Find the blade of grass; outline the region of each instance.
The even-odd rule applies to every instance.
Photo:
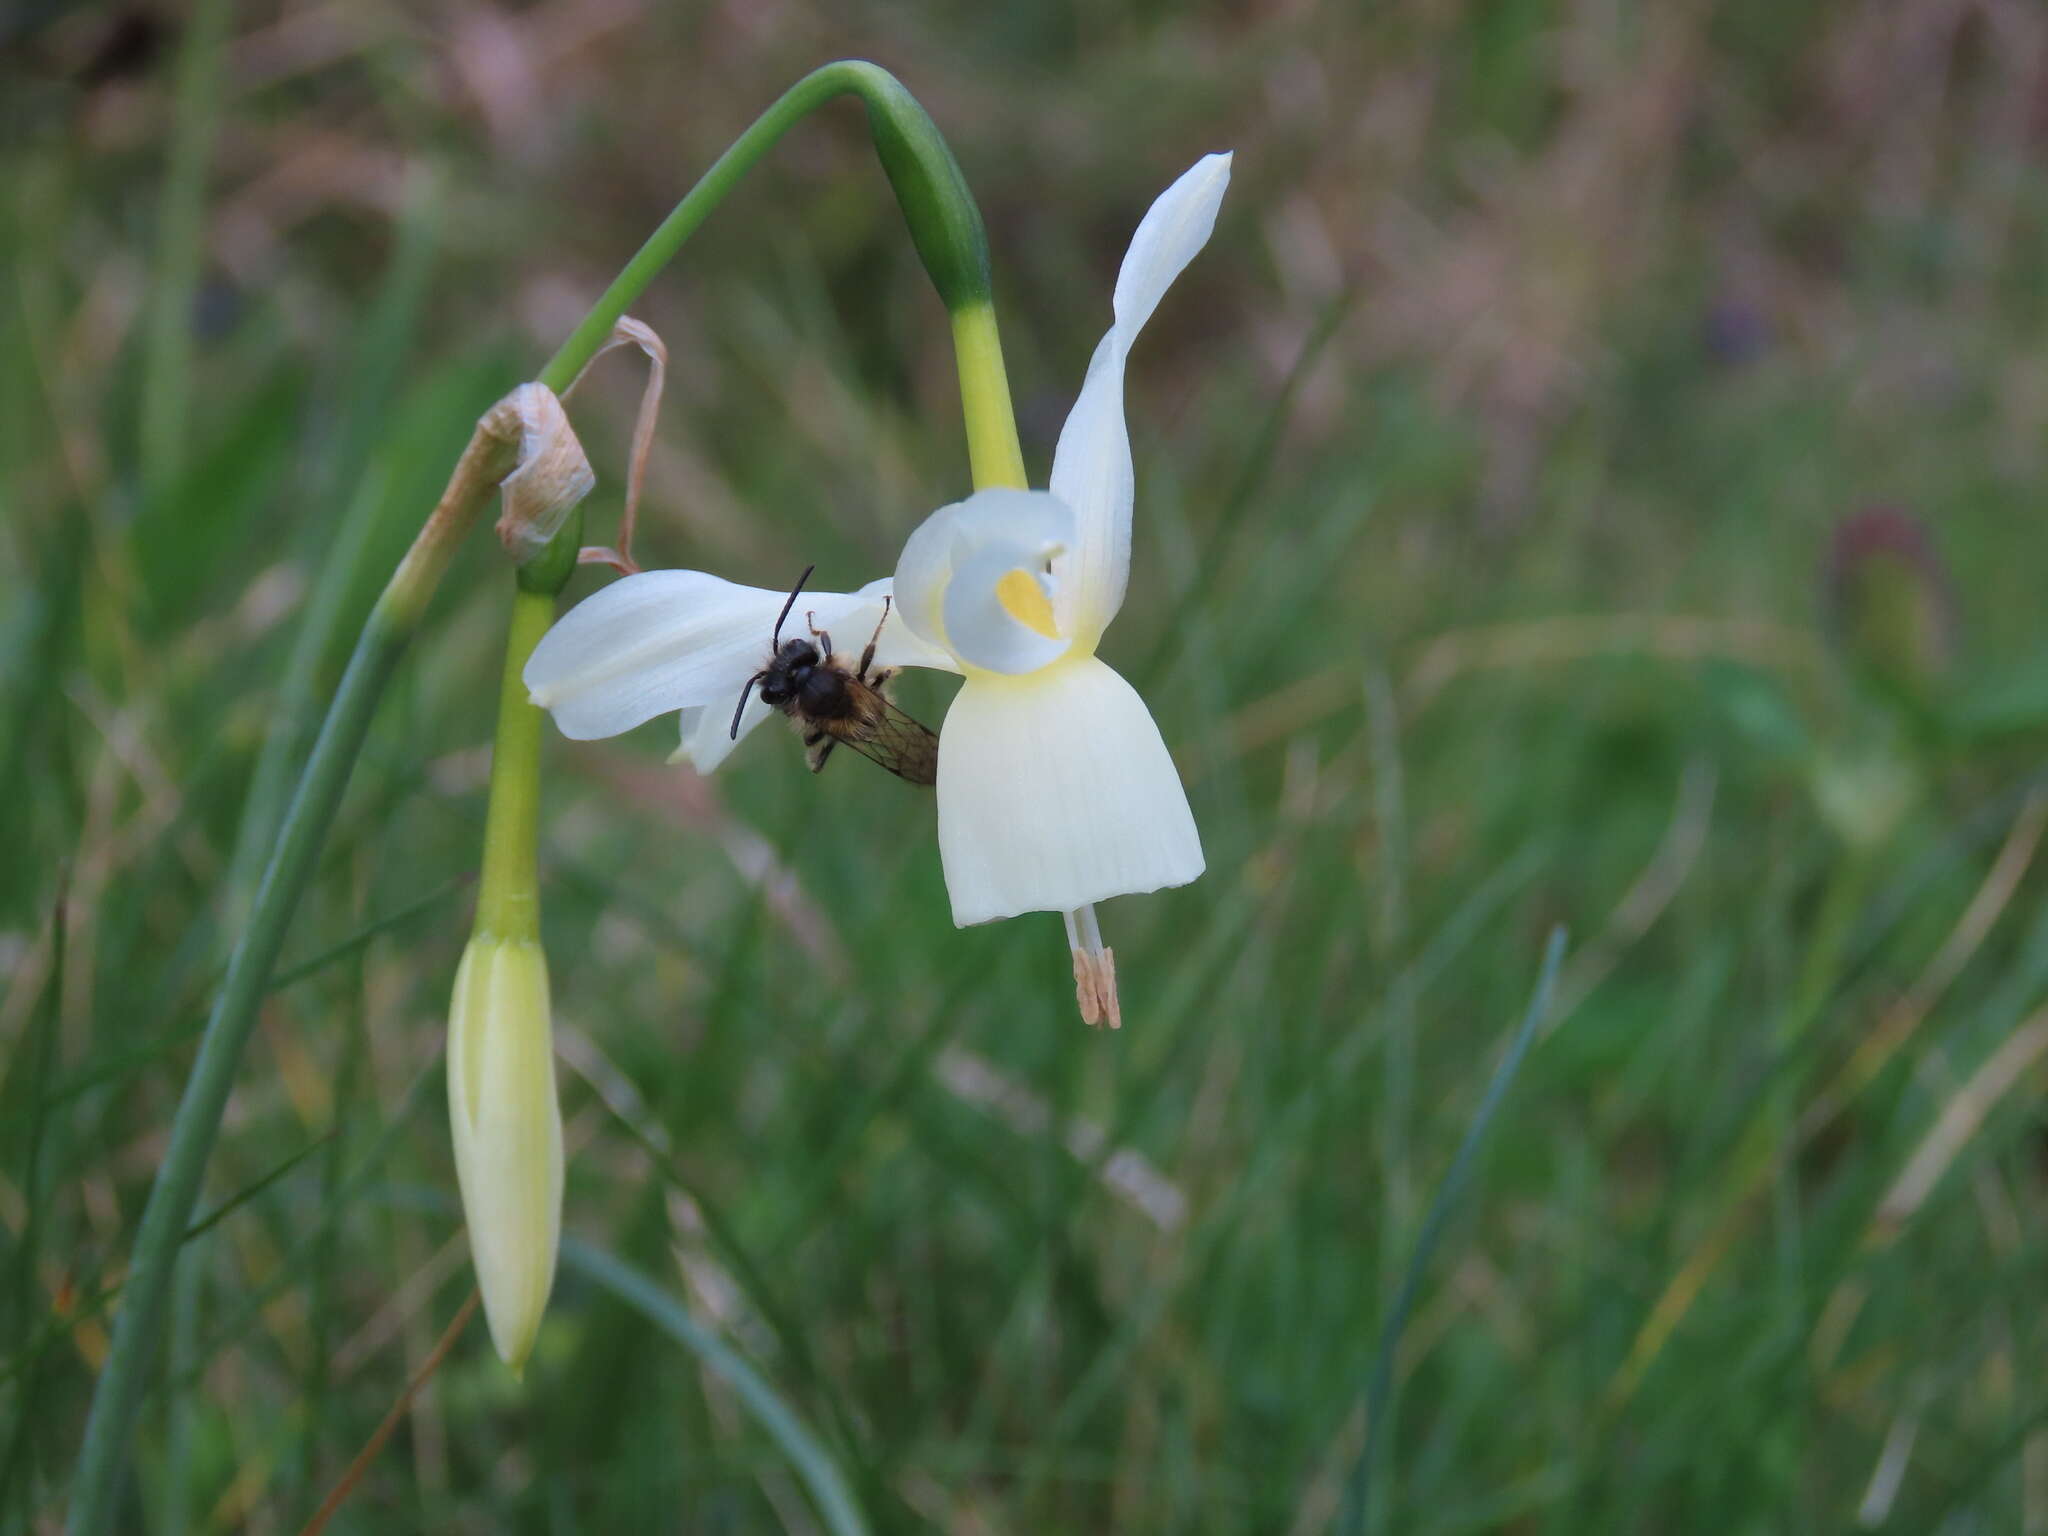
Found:
[[[194,1449],[200,1416],[206,1405],[199,1394],[178,1394],[168,1399],[164,1477],[164,1487],[160,1495],[161,1536],[183,1536],[191,1529],[194,1488]],[[188,1249],[180,1255],[174,1275],[171,1305],[170,1369],[177,1374],[197,1371],[201,1364],[197,1353],[199,1314],[204,1287],[206,1252]]]
[[[273,977],[267,993],[274,994],[360,951],[380,935],[404,925],[459,893],[473,882],[473,875],[463,874],[407,906],[367,924],[342,941]],[[43,1107],[59,1106],[105,1083],[131,1076],[135,1070],[174,1050],[204,1029],[206,1020],[194,1017],[151,1041],[76,1074],[52,1088]]]
[[[1364,1530],[1369,1506],[1375,1457],[1392,1398],[1395,1353],[1434,1253],[1470,1179],[1480,1147],[1545,1018],[1565,947],[1565,932],[1553,929],[1529,1006],[1495,1072],[1426,1215],[1407,1269],[1378,1339],[1365,1393],[1365,1440],[1355,1465],[1342,1528],[1350,1536]]]
[[[349,1175],[334,1199],[324,1208],[320,1224],[287,1257],[261,1288],[244,1296],[239,1310],[218,1328],[194,1357],[200,1364],[173,1373],[166,1386],[175,1394],[193,1386],[204,1363],[236,1343],[269,1303],[291,1285],[322,1250],[323,1241],[346,1208],[369,1187],[370,1180],[425,1097],[424,1089],[440,1075],[438,1059],[413,1077],[375,1143]],[[32,1370],[49,1344],[80,1324],[98,1316],[121,1294],[118,1281],[44,1324],[0,1371],[0,1387],[5,1387]],[[255,1191],[251,1189],[231,1198],[225,1207],[186,1234],[188,1240]],[[261,1182],[267,1183],[289,1169],[278,1169]],[[299,1159],[315,1148],[310,1147],[298,1154]]]
[[[616,1295],[696,1356],[706,1368],[725,1382],[784,1453],[804,1482],[827,1528],[839,1536],[861,1536],[868,1528],[846,1480],[822,1444],[760,1373],[720,1338],[699,1324],[676,1298],[644,1274],[577,1238],[563,1237],[561,1262]]]
[[[17,1361],[0,1372],[0,1386],[4,1386],[22,1371],[33,1367],[42,1350],[57,1336],[100,1314],[121,1294],[122,1283],[118,1281],[101,1289],[88,1300],[69,1310],[61,1319],[53,1319],[17,1352]],[[188,1244],[291,1172],[308,1157],[333,1140],[336,1133],[331,1129],[223,1201],[221,1205],[186,1230],[182,1242]],[[183,1375],[183,1367],[173,1368]]]
[[[296,1167],[335,1138],[337,1130],[331,1129],[302,1147],[254,1181],[231,1196],[185,1231],[184,1241],[191,1242],[291,1172]]]
[[[24,1338],[16,1349],[27,1356],[26,1375],[18,1405],[35,1400],[40,1352],[28,1334],[30,1320],[38,1313],[36,1265],[41,1243],[44,1210],[41,1159],[46,1140],[47,1106],[41,1088],[56,1058],[66,957],[66,882],[60,881],[52,906],[52,962],[43,995],[29,1026],[26,1048],[30,1056],[24,1084],[30,1107],[21,1190],[25,1205],[22,1227],[14,1252],[12,1313]],[[33,1523],[33,1476],[21,1475],[30,1456],[31,1430],[37,1416],[18,1409],[4,1457],[0,1457],[0,1488],[20,1490],[24,1530]]]
[[[455,482],[463,488],[441,504],[378,603],[366,625],[307,764],[263,879],[248,928],[235,950],[174,1119],[171,1138],[144,1213],[110,1353],[96,1388],[77,1471],[68,1531],[77,1536],[108,1530],[123,1479],[120,1472],[162,1323],[170,1277],[245,1046],[298,902],[309,879],[377,704],[450,553],[509,464],[509,454],[479,493],[467,454]]]
[[[1773,1172],[1791,1152],[1817,1138],[1843,1106],[1861,1092],[1911,1036],[1949,988],[2004,910],[2032,859],[2048,820],[2048,798],[2030,793],[1982,884],[1934,958],[1878,1027],[1864,1038],[1804,1112],[1794,1116],[1791,1097],[1799,1085],[1782,1073],[1749,1120],[1728,1161],[1726,1188],[1716,1220],[1669,1279],[1636,1333],[1628,1354],[1605,1388],[1603,1414],[1612,1418],[1626,1406],[1718,1267],[1734,1248]],[[1780,1039],[1803,1048],[1808,1021],[1821,1002],[1820,969],[1808,962],[1787,1018],[1797,1027],[1780,1029]],[[1847,916],[1822,923],[1823,939],[1835,941],[1837,963],[1851,927]]]
[[[302,757],[317,725],[320,682],[345,638],[351,597],[369,575],[369,558],[377,545],[387,490],[383,473],[363,475],[332,547],[319,558],[317,581],[307,601],[249,785],[227,880],[227,911],[239,915],[253,895],[291,783],[291,766]],[[413,184],[384,290],[367,323],[358,371],[361,377],[352,394],[332,471],[336,477],[360,472],[356,460],[370,452],[369,431],[379,409],[396,394],[396,361],[405,355],[407,334],[424,302],[439,232],[438,179],[423,173]],[[342,485],[316,487],[314,494],[329,499],[344,494]]]
[[[1195,1224],[1174,1262],[1171,1286],[1163,1281],[1147,1290],[1117,1325],[1048,1422],[1041,1442],[1050,1449],[1071,1446],[1091,1413],[1119,1380],[1145,1343],[1162,1324],[1184,1280],[1215,1260],[1247,1212],[1300,1167],[1297,1149],[1333,1105],[1353,1102],[1345,1097],[1374,1037],[1374,1015],[1370,1014],[1330,1051],[1326,1070],[1269,1117],[1259,1143],[1237,1181]],[[1392,984],[1393,993],[1424,989],[1438,979],[1498,910],[1545,863],[1545,847],[1531,843],[1501,865],[1442,923],[1418,956]],[[1022,1487],[1027,1497],[1053,1474],[1056,1451],[1049,1450],[1033,1459]],[[1123,1139],[1125,1122],[1118,1119],[1116,1137]]]
[[[238,1344],[248,1329],[255,1325],[271,1302],[296,1283],[318,1257],[344,1213],[372,1188],[372,1177],[383,1169],[386,1159],[423,1106],[435,1099],[427,1090],[442,1083],[441,1062],[437,1057],[414,1075],[371,1146],[353,1166],[333,1198],[321,1210],[317,1224],[284,1258],[261,1286],[239,1298],[239,1308],[214,1328],[200,1357],[207,1360]],[[195,1384],[197,1377],[175,1377],[166,1384],[169,1390],[182,1391]]]
[[[1325,302],[1264,414],[1256,439],[1230,489],[1218,508],[1215,525],[1223,533],[1211,541],[1193,578],[1174,603],[1180,612],[1200,612],[1209,608],[1217,584],[1231,565],[1239,530],[1259,527],[1259,521],[1243,514],[1265,484],[1301,390],[1341,328],[1360,289],[1357,283],[1348,283]],[[1167,658],[1182,648],[1178,629],[1168,628],[1132,675],[1156,682]]]
[[[143,373],[141,456],[143,482],[152,494],[162,494],[183,470],[189,422],[194,302],[202,263],[206,178],[221,114],[220,64],[231,15],[230,0],[199,0],[191,11],[179,56],[169,165],[164,188]]]
[[[573,1052],[565,1036],[563,1053],[601,1100],[625,1133],[649,1158],[658,1174],[693,1203],[708,1238],[730,1265],[737,1282],[807,1386],[821,1396],[844,1442],[855,1444],[855,1423],[818,1363],[806,1332],[782,1304],[777,1290],[741,1238],[723,1208],[700,1179],[691,1178],[672,1151],[667,1134],[649,1116],[629,1080],[590,1043]]]

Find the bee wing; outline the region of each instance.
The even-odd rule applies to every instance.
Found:
[[[861,707],[855,717],[824,723],[824,738],[811,746],[811,765],[814,772],[821,768],[834,743],[842,743],[910,783],[925,785],[936,784],[939,738],[921,723],[893,705],[880,690],[858,683]]]

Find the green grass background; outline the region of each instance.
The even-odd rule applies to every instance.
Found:
[[[875,1531],[1340,1530],[1378,1341],[1430,1207],[1560,923],[1572,939],[1556,997],[1405,1320],[1363,1528],[1407,1532],[2048,1531],[2048,1176],[2041,485],[2048,429],[2048,14],[2018,2],[1165,6],[344,5],[204,0],[125,59],[107,5],[26,7],[0,29],[0,1531],[53,1530],[130,1239],[224,952],[352,631],[485,406],[532,371],[702,166],[802,70],[847,53],[894,68],[948,133],[985,210],[1028,463],[1042,477],[1135,219],[1199,153],[1238,151],[1221,225],[1135,351],[1128,399],[1139,487],[1131,597],[1103,652],[1144,691],[1184,770],[1210,859],[1196,886],[1107,905],[1127,1026],[1081,1028],[1056,918],[951,928],[926,798],[854,761],[810,781],[795,745],[766,732],[711,781],[662,766],[669,730],[549,751],[543,859],[570,1157],[565,1229],[599,1258],[567,1266],[523,1384],[469,1330],[337,1519],[334,1531],[820,1530],[782,1445],[650,1308],[598,1283],[604,1258],[628,1263],[747,1362],[829,1449]],[[442,1103],[442,1015],[467,921],[509,578],[485,535],[460,557],[374,727],[231,1104],[134,1459],[128,1530],[296,1532],[391,1406],[470,1287]],[[967,484],[947,336],[851,106],[799,127],[639,306],[672,355],[640,554],[777,587],[810,562],[837,588],[886,572],[905,532]],[[1917,515],[1949,567],[1954,632],[1906,628],[1909,679],[1842,642],[1887,614],[1827,616],[1822,569],[1837,525],[1873,505]],[[602,476],[589,527],[608,539],[639,378],[617,356],[574,406]],[[948,685],[918,679],[905,702],[936,719]]]

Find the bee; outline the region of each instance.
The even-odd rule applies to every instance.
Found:
[[[810,628],[815,641],[795,637],[783,642],[781,630],[814,566],[805,570],[777,618],[768,663],[748,680],[734,715],[730,734],[736,739],[741,717],[756,686],[763,701],[786,714],[802,735],[811,772],[819,772],[838,745],[845,744],[910,783],[932,786],[937,780],[938,737],[928,728],[896,707],[884,691],[899,669],[873,667],[876,644],[890,614],[892,600],[885,597],[882,616],[855,666],[834,650],[830,634]]]

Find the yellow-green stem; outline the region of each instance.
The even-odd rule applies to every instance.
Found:
[[[527,660],[553,620],[555,604],[551,595],[517,589],[513,599],[491,772],[482,870],[475,924],[475,935],[509,939],[537,939],[539,914],[537,851],[542,711],[528,701],[522,676]]]
[[[1028,488],[992,303],[983,302],[960,307],[951,318],[973,485],[977,490],[995,487]]]

